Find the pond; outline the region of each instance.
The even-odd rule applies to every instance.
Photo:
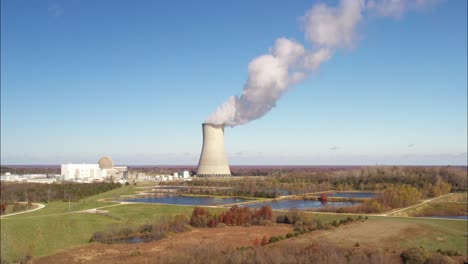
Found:
[[[157,186],[153,188],[158,189],[173,189],[177,190],[182,189],[188,189],[191,187],[187,186]]]
[[[468,220],[468,215],[465,215],[461,216],[421,216],[424,217],[431,218],[448,219],[453,219]]]
[[[379,195],[378,193],[364,192],[337,192],[335,193],[327,193],[325,194],[329,197],[351,198],[374,198],[378,196]]]
[[[183,186],[158,186],[153,189],[154,194],[155,193],[175,193],[175,192],[188,190],[191,187]]]
[[[271,201],[267,202],[253,203],[245,205],[252,208],[259,208],[265,205],[270,205],[273,210],[287,210],[295,208],[295,209],[302,210],[318,208],[329,206],[336,207],[344,207],[356,205],[361,204],[358,202],[323,202],[315,200],[280,200],[276,201]]]
[[[202,206],[221,205],[246,202],[252,200],[241,198],[222,198],[208,197],[186,196],[166,196],[162,197],[138,198],[123,200],[126,201],[131,202],[154,203],[165,204]],[[347,201],[341,202],[331,202],[333,201],[324,202],[313,200],[280,200],[276,201],[257,202],[246,204],[240,204],[243,206],[247,206],[253,208],[259,208],[265,205],[270,205],[275,210],[286,210],[295,208],[301,210],[325,207],[327,206],[340,207],[345,207],[361,204],[358,202]]]
[[[129,199],[123,201],[132,202],[155,203],[165,204],[188,205],[220,205],[236,203],[244,202],[249,201],[248,199],[238,198],[223,198],[205,197],[183,196],[166,196],[162,197],[141,198]]]
[[[137,237],[133,237],[129,238],[125,241],[126,243],[135,244],[147,242],[153,241],[153,239],[151,239],[151,238],[147,236],[148,237],[141,237],[135,236]]]

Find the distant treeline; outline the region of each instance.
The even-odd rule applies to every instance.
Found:
[[[121,183],[75,183],[51,184],[29,183],[0,183],[1,195],[1,203],[11,204],[19,201],[38,202],[48,202],[60,200],[66,201],[70,200],[73,201],[121,187]]]
[[[3,175],[8,172],[8,173],[15,174],[60,174],[61,170],[60,166],[53,165],[47,166],[46,165],[42,166],[38,165],[39,166],[0,166],[0,173]]]
[[[291,169],[287,171],[278,172],[277,176],[253,177],[245,177],[241,180],[234,181],[218,180],[210,178],[198,178],[190,182],[180,183],[184,185],[202,186],[230,187],[229,192],[221,188],[211,190],[209,194],[218,194],[222,195],[228,192],[244,196],[255,196],[270,197],[282,194],[300,194],[332,190],[338,190],[343,191],[350,190],[373,191],[382,191],[396,185],[408,185],[416,189],[421,193],[421,197],[433,197],[451,191],[462,191],[467,190],[467,171],[466,167],[400,167],[381,166],[377,167],[364,167],[357,169],[350,169],[338,171],[334,171],[327,168],[322,171],[315,168],[309,171],[305,168],[298,170]],[[272,176],[275,173],[270,172]]]
[[[416,188],[406,184],[392,184],[382,191],[381,195],[377,198],[366,200],[361,204],[356,206],[342,207],[324,207],[317,210],[320,211],[343,213],[379,213],[391,210],[391,209],[404,207],[415,204],[421,200],[422,192]],[[451,188],[449,184],[442,180],[434,186],[431,185],[428,191],[432,196],[438,196],[449,193]]]
[[[276,176],[286,174],[293,172],[298,173],[328,172],[333,172],[350,170],[357,169],[361,168],[363,166],[286,166],[279,165],[273,166],[238,166],[230,166],[232,176]]]
[[[262,190],[258,191],[253,189],[246,189],[234,188],[230,189],[220,188],[215,189],[197,188],[192,188],[184,190],[179,190],[179,194],[184,194],[207,195],[230,196],[242,197],[246,197],[269,198],[276,198],[279,196],[279,192],[272,190]]]

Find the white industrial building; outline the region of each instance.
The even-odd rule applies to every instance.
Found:
[[[186,170],[182,172],[182,178],[189,178],[190,176],[190,175],[189,171]]]
[[[22,175],[13,174],[6,172],[5,174],[0,176],[0,181],[11,182],[18,182],[39,183],[48,183],[48,184],[56,182],[60,175],[48,174],[20,174]]]
[[[126,181],[128,174],[128,169],[124,166],[114,167],[112,159],[108,157],[102,157],[98,162],[98,164],[73,164],[71,163],[61,164],[61,173],[63,180],[68,181],[88,182],[109,180],[116,181],[122,180]]]
[[[178,179],[186,179],[190,178],[190,172],[188,170],[184,170],[185,171],[174,172],[173,174],[173,178],[171,178],[175,180]]]
[[[106,170],[102,170],[99,168],[99,164],[74,164],[69,163],[65,164],[61,164],[61,175],[63,176],[63,180],[68,181],[76,181],[82,179],[88,179],[92,181],[95,180],[101,180],[108,175],[106,175]]]

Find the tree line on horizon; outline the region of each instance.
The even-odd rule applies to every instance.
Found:
[[[50,184],[34,183],[2,183],[0,185],[1,200],[0,201],[1,204],[12,204],[18,202],[41,202],[45,203],[55,201],[76,201],[83,198],[121,187],[120,183],[107,182],[91,183],[54,183]]]
[[[234,181],[218,180],[210,178],[196,178],[190,182],[174,183],[167,183],[198,187],[204,187],[208,186],[215,187],[211,189],[201,188],[190,188],[181,192],[217,195],[227,195],[261,197],[273,198],[279,195],[292,194],[300,195],[307,193],[333,190],[342,191],[352,190],[367,191],[382,191],[396,185],[409,185],[421,192],[421,197],[434,197],[450,191],[467,191],[467,168],[451,167],[379,167],[364,167],[357,169],[349,169],[338,171],[323,170],[318,172],[316,168],[310,171],[303,169],[297,171],[292,169],[268,176],[260,177],[244,177],[240,180]]]

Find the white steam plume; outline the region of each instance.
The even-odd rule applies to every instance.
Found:
[[[308,11],[303,19],[306,37],[311,43],[318,46],[335,47],[340,47],[349,46],[353,44],[356,37],[355,29],[357,24],[362,18],[361,12],[364,6],[363,0],[343,0],[338,7],[330,7],[325,4],[318,4]]]
[[[321,3],[312,7],[302,19],[306,38],[311,43],[312,49],[307,51],[303,45],[293,40],[285,38],[278,38],[268,53],[255,58],[248,65],[248,79],[240,96],[232,96],[215,111],[205,122],[220,125],[234,126],[244,124],[261,117],[276,105],[277,100],[293,85],[305,79],[309,73],[317,69],[332,56],[335,49],[349,47],[355,43],[357,37],[356,30],[357,25],[363,18],[363,12],[369,11],[380,16],[388,16],[399,17],[408,8],[420,8],[439,0],[367,0],[341,0],[339,6],[331,7]]]
[[[275,43],[269,54],[261,55],[250,62],[248,68],[249,76],[241,96],[231,96],[228,101],[221,105],[215,113],[206,121],[208,123],[221,124],[232,126],[243,124],[262,116],[271,109],[282,95],[291,85],[304,79],[307,71],[318,68],[321,63],[327,60],[331,55],[329,50],[325,48],[320,49],[314,53],[306,52],[303,46],[295,41],[284,38],[279,38]]]

